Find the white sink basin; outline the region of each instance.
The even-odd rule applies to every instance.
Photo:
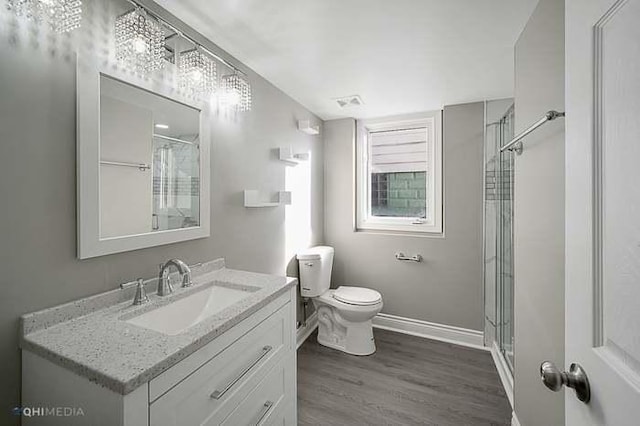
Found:
[[[125,322],[170,335],[175,335],[234,304],[248,296],[259,288],[247,290],[213,284],[187,296],[127,320]]]

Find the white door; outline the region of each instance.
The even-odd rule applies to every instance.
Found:
[[[580,402],[572,389],[565,391],[567,426],[588,425],[640,425],[640,0],[566,0],[566,289],[566,331],[565,370],[572,363],[579,363],[584,369],[590,382],[591,396],[588,404]]]

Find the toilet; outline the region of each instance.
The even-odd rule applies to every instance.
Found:
[[[334,248],[326,246],[316,246],[297,253],[297,259],[299,264],[301,293],[302,297],[311,298],[317,311],[318,319],[318,342],[322,345],[354,355],[369,355],[374,353],[376,349],[372,329],[372,319],[381,311],[383,303],[381,294],[374,290],[361,287],[341,286],[334,290],[330,288]]]

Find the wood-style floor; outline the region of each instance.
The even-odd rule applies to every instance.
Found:
[[[510,425],[511,408],[489,352],[387,331],[374,329],[377,352],[371,356],[361,357],[353,356],[319,345],[314,332],[298,350],[298,425],[440,425]]]

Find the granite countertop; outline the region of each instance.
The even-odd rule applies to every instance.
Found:
[[[193,286],[188,288],[177,288],[171,296],[160,297],[155,294],[157,279],[145,281],[145,285],[150,301],[144,305],[132,306],[135,288],[114,290],[62,305],[21,316],[21,349],[33,352],[90,380],[121,394],[129,393],[179,362],[255,312],[297,284],[297,279],[229,269],[225,267],[223,258],[193,268]],[[168,335],[125,322],[126,320],[194,293],[210,286],[212,282],[234,287],[250,287],[252,292],[246,297],[178,334]]]

